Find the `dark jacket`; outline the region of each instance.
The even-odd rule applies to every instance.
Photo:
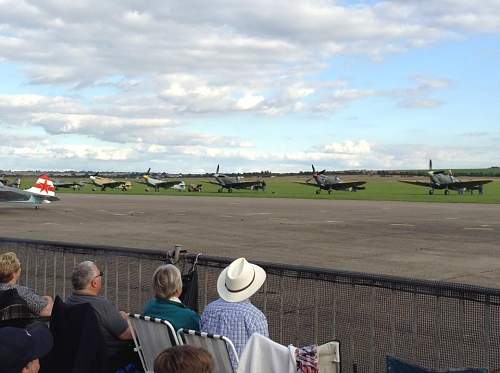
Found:
[[[108,370],[105,355],[104,341],[98,325],[98,321],[94,311],[90,304],[67,305],[57,296],[54,303],[50,324],[50,329],[54,338],[54,346],[52,351],[42,366],[42,373],[104,373]]]

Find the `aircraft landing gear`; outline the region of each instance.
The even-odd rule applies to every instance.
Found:
[[[322,192],[320,191],[322,190],[318,189],[314,192],[318,195]]]
[[[219,192],[217,193],[222,193],[223,192],[223,188],[219,188],[217,191]]]
[[[445,195],[449,195],[449,191],[447,188],[444,192]]]
[[[328,189],[328,194],[331,195],[332,191],[331,189]]]
[[[479,195],[483,195],[484,193],[483,187],[481,184],[478,189],[478,191]]]
[[[232,193],[232,189],[230,187],[228,190],[229,193]]]
[[[429,191],[429,195],[433,195],[434,193],[434,189],[430,189]]]

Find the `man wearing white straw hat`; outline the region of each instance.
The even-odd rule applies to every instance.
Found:
[[[266,273],[262,268],[254,264],[249,263],[245,258],[239,258],[234,261],[220,273],[217,283],[217,290],[220,297],[219,299],[207,305],[201,317],[201,330],[208,333],[226,336],[234,343],[238,356],[242,352],[248,340],[253,333],[258,333],[267,337],[269,336],[267,319],[263,313],[250,302],[249,298],[260,289],[266,278]],[[235,366],[235,361],[233,358],[233,366]]]

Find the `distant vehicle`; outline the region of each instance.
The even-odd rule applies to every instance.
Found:
[[[203,184],[196,184],[198,185],[189,184],[188,187],[188,192],[202,192],[203,188]]]
[[[182,180],[160,179],[154,178],[150,176],[150,172],[151,168],[149,168],[146,173],[142,177],[145,184],[154,188],[157,193],[161,187],[167,189],[172,188],[178,190],[185,190],[185,184]],[[145,191],[148,191],[147,187]]]
[[[217,165],[216,173],[212,174],[216,181],[215,182],[207,181],[208,183],[213,184],[219,186],[218,192],[222,192],[226,188],[228,192],[232,192],[233,189],[242,189],[259,190],[266,191],[266,183],[261,180],[254,180],[250,181],[244,180],[244,177],[237,176],[235,177],[228,176],[223,174],[219,174],[219,165]]]
[[[59,188],[70,188],[74,190],[78,190],[85,185],[85,181],[65,181],[60,179],[56,179],[55,181],[54,179],[54,186],[56,190]]]
[[[119,181],[108,178],[98,176],[98,173],[95,174],[89,177],[93,184],[98,187],[102,189],[100,190],[105,192],[106,188],[119,188],[123,191],[126,191],[131,188],[132,184],[128,181]],[[93,188],[94,192],[97,189]]]
[[[186,185],[184,181],[181,181],[181,182],[177,184],[172,186],[170,189],[173,189],[179,191],[185,191],[186,189]]]
[[[431,188],[429,190],[429,195],[433,195],[436,189],[444,189],[444,194],[448,195],[450,190],[456,191],[461,195],[465,194],[468,190],[472,194],[474,190],[477,190],[480,195],[484,194],[483,185],[494,181],[490,179],[486,180],[472,180],[462,181],[453,176],[451,169],[446,172],[442,170],[437,171],[433,171],[432,166],[432,160],[429,160],[429,169],[428,173],[430,181],[418,181],[400,180],[400,182],[420,186]]]
[[[59,200],[59,198],[55,196],[55,188],[51,179],[46,175],[42,175],[37,180],[34,186],[26,190],[22,190],[14,187],[6,186],[0,182],[0,202],[13,203],[26,203],[34,205],[36,209],[41,204]]]
[[[303,185],[312,186],[318,188],[316,191],[316,194],[320,194],[321,190],[326,190],[330,194],[335,190],[339,190],[356,192],[358,190],[362,190],[366,188],[363,186],[367,182],[363,181],[344,182],[340,177],[336,176],[325,176],[326,170],[324,170],[317,172],[315,169],[314,165],[312,165],[312,176],[305,182],[295,182]],[[315,183],[309,182],[314,178]]]

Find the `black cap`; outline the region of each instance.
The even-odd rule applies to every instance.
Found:
[[[44,325],[38,325],[29,329],[9,327],[0,327],[0,373],[20,373],[25,366],[30,362],[36,359],[44,356],[52,349],[53,343],[53,338],[48,328]]]

